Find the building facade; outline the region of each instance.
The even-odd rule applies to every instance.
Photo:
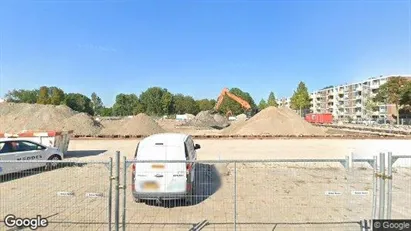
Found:
[[[277,102],[278,106],[283,107],[288,107],[289,109],[290,105],[290,98],[280,98],[282,99],[278,99]]]
[[[350,118],[354,119],[366,119],[389,118],[393,115],[396,115],[396,110],[395,105],[382,103],[377,104],[376,110],[371,110],[369,106],[367,106],[369,100],[373,99],[377,94],[379,87],[391,78],[395,78],[400,76],[379,76],[381,77],[370,78],[360,82],[335,86],[312,92],[310,96],[311,102],[311,111],[314,113],[332,113],[335,119],[346,119]],[[401,76],[402,77],[406,77],[411,79],[411,76]]]

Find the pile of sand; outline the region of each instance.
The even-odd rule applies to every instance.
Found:
[[[229,126],[228,120],[223,116],[218,114],[213,114],[208,111],[201,111],[192,119],[188,121],[185,125],[192,126],[199,128],[216,128],[218,129],[223,128]]]
[[[150,135],[158,133],[162,133],[166,131],[158,125],[153,119],[144,113],[141,113],[131,118],[126,118],[122,120],[104,121],[103,124],[106,127],[101,131],[100,135]]]
[[[223,134],[244,135],[282,135],[286,136],[301,135],[326,135],[325,130],[322,128],[316,127],[307,122],[293,111],[287,108],[268,107],[246,121],[242,121],[238,122],[223,130]]]
[[[184,114],[186,115],[188,120],[191,120],[195,118],[196,117],[192,114]]]
[[[99,133],[103,128],[104,126],[99,122],[93,119],[92,117],[85,113],[79,113],[72,116],[65,120],[64,126],[63,126],[62,130],[73,130],[74,134],[83,135],[95,135]]]
[[[101,131],[102,125],[90,116],[84,113],[79,113],[64,105],[55,106],[53,105],[25,104],[27,103],[4,103],[0,105],[0,132],[19,132],[23,130],[74,130],[74,134],[81,135],[93,135]]]

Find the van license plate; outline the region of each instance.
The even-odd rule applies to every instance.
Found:
[[[149,189],[153,190],[158,189],[158,185],[156,183],[150,182],[148,182],[144,184],[143,188],[145,189]]]
[[[152,167],[154,169],[164,169],[165,166],[163,165],[157,164],[153,164]]]

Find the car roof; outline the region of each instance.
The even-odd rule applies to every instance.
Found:
[[[35,143],[39,143],[37,142],[26,139],[22,138],[0,138],[0,142],[15,141],[27,141]]]
[[[147,145],[153,145],[156,143],[162,143],[167,146],[179,146],[183,145],[183,144],[190,135],[178,133],[158,133],[160,134],[155,134],[145,138],[144,139],[140,141],[140,145],[144,146]]]

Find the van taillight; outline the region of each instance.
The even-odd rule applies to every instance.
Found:
[[[135,171],[136,169],[135,164],[132,164],[132,181],[131,188],[134,193],[135,185]]]
[[[186,166],[186,174],[188,175],[190,172],[192,165],[192,163],[187,163]]]

